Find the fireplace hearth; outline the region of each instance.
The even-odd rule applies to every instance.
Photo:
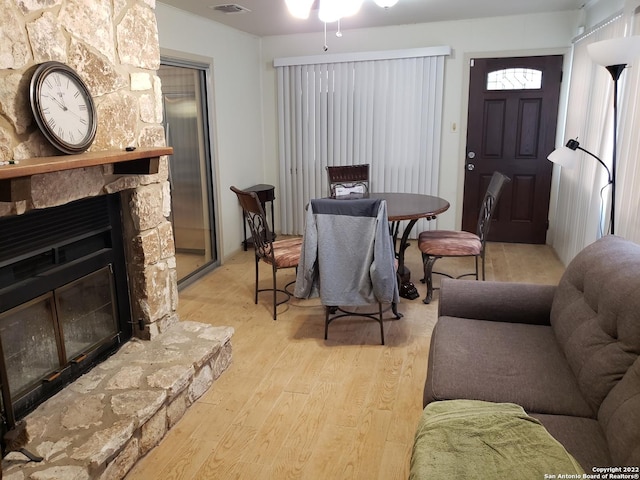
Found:
[[[119,193],[84,199],[61,206],[33,211],[24,215],[0,219],[0,378],[2,382],[2,402],[3,434],[15,426],[16,421],[115,351],[132,336],[130,305],[123,242]]]

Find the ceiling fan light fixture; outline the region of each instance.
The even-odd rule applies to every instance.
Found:
[[[289,12],[293,17],[301,19],[308,19],[311,9],[314,0],[285,0]]]
[[[377,5],[383,8],[388,8],[393,7],[397,2],[398,4],[398,0],[374,0]]]
[[[355,15],[360,10],[363,0],[319,0],[319,9],[318,16],[321,21],[325,23],[335,22],[343,18]]]
[[[342,4],[343,8],[342,17],[348,17],[357,14],[363,4],[363,0],[343,0]]]
[[[327,23],[335,22],[342,17],[343,5],[340,0],[320,0],[318,15],[319,18],[322,22]]]

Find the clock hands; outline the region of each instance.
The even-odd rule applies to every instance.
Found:
[[[85,124],[87,123],[85,118],[81,117],[78,113],[71,110],[65,108],[65,110],[69,112],[75,116],[75,117],[79,119],[81,123]]]
[[[63,107],[63,110],[67,110],[66,104],[64,100],[64,94],[61,89],[62,83],[60,79],[61,76],[58,74],[53,74],[52,76],[55,80],[55,84],[57,88],[58,93],[56,94],[58,95]],[[67,91],[68,89],[68,82],[67,84]]]
[[[86,124],[86,119],[77,112],[68,108],[64,103],[61,95],[60,101],[55,95],[43,95],[52,100],[64,111],[70,113],[74,116],[82,122],[80,123]],[[80,109],[85,105],[79,105]]]
[[[62,110],[67,111],[68,111],[68,108],[59,100],[53,95],[44,95],[42,96],[47,97],[54,101]]]

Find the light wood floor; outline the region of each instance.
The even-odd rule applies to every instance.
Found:
[[[324,312],[317,300],[294,300],[280,307],[277,322],[271,319],[269,294],[261,294],[258,305],[253,304],[253,251],[241,251],[225,264],[180,292],[180,319],[234,327],[232,364],[208,392],[198,400],[158,446],[135,466],[126,479],[212,479],[272,480],[294,479],[329,480],[346,479],[379,480],[406,479],[415,429],[422,410],[422,392],[426,374],[430,334],[436,319],[438,292],[430,305],[402,299],[399,308],[404,318],[385,322],[386,346],[379,345],[379,325],[374,321],[345,319],[336,321],[329,327],[329,341],[324,340]],[[487,280],[544,283],[556,284],[564,269],[549,246],[493,243],[488,246]],[[421,264],[418,250],[413,244],[407,251],[412,278],[423,298],[426,288],[421,282]],[[442,259],[435,266],[444,271],[460,271],[463,266],[471,267],[470,259]],[[270,268],[264,264],[261,268],[261,284],[270,285]],[[295,278],[292,270],[278,273],[282,285]]]

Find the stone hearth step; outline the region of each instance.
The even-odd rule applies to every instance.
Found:
[[[25,419],[30,440],[25,448],[32,453],[45,458],[42,462],[31,462],[20,452],[10,452],[2,461],[3,479],[8,480],[34,479],[77,480],[94,479],[109,480],[122,479],[135,463],[155,446],[193,403],[204,393],[231,363],[231,339],[234,329],[182,320],[171,326],[168,330],[149,341],[133,339],[125,344],[112,356],[41,405]]]

